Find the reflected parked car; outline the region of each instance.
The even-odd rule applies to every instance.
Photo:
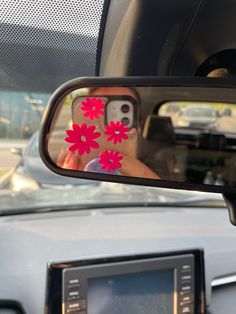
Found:
[[[229,108],[227,108],[223,110],[222,115],[223,116],[227,116],[231,117],[232,115],[232,110]]]
[[[86,180],[74,178],[63,177],[54,173],[45,166],[41,159],[39,155],[38,146],[38,140],[39,134],[37,131],[31,138],[25,150],[18,148],[13,148],[10,152],[21,155],[21,159],[15,170],[9,179],[9,188],[15,191],[30,190],[36,190],[40,188],[55,189],[64,189],[69,188],[73,186],[79,186],[83,185],[94,184],[98,185],[99,183],[95,181]]]
[[[218,125],[217,120],[219,116],[219,111],[214,108],[207,106],[188,106],[182,110],[176,123],[177,128],[178,127],[185,127],[197,129],[214,130],[216,130]]]

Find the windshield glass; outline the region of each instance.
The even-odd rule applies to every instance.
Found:
[[[6,140],[11,139],[16,141],[20,140],[24,140],[26,141],[39,129],[41,122],[43,112],[47,104],[50,94],[44,94],[28,92],[18,92],[9,90],[7,91],[0,91],[0,136],[1,140]]]
[[[223,206],[222,196],[184,191],[178,191],[105,183],[58,176],[47,168],[40,159],[38,149],[38,134],[43,113],[52,92],[61,84],[76,77],[95,75],[96,55],[100,23],[103,9],[103,0],[94,0],[86,1],[78,0],[70,1],[62,0],[58,6],[59,1],[37,1],[33,0],[25,1],[4,0],[1,4],[1,14],[0,97],[0,196],[1,200],[0,213],[28,209],[32,210],[40,208],[62,207],[65,209],[75,205],[104,206],[141,204],[142,205],[156,204],[161,205],[183,204],[183,199],[189,207],[198,204],[210,206]],[[191,113],[186,110],[183,115],[200,116],[196,107]],[[206,109],[206,116],[215,117],[216,111]]]

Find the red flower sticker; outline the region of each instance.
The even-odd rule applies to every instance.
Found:
[[[106,170],[108,173],[116,171],[116,170],[121,168],[121,163],[119,162],[123,159],[122,155],[117,152],[110,150],[112,151],[106,151],[102,152],[99,156],[99,160],[98,163],[103,166],[101,166],[101,170]]]
[[[129,129],[126,125],[125,123],[121,123],[120,121],[117,121],[115,124],[112,120],[109,125],[105,126],[105,134],[108,135],[107,141],[113,141],[114,144],[118,143],[117,142],[121,143],[122,140],[124,140],[128,139],[127,133]]]
[[[106,106],[105,105],[102,101],[102,99],[94,97],[86,97],[86,100],[82,102],[82,105],[81,110],[85,111],[84,115],[85,117],[89,117],[91,120],[98,119],[99,115],[103,115],[104,114],[104,110],[102,109]]]
[[[77,150],[79,155],[81,156],[85,153],[90,153],[90,148],[96,149],[99,147],[98,143],[94,140],[99,137],[102,134],[98,132],[94,132],[95,130],[95,126],[90,126],[88,127],[84,122],[80,127],[79,125],[74,123],[72,126],[73,130],[66,130],[68,137],[65,138],[65,141],[74,144],[69,147],[69,150],[73,152]]]

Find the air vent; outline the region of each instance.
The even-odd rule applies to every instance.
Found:
[[[236,309],[236,275],[232,275],[230,276],[218,278],[212,281],[212,295],[210,305],[210,313],[218,314],[233,313],[231,309]]]

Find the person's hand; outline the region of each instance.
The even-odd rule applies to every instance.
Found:
[[[160,177],[147,166],[139,160],[128,156],[123,155],[123,159],[121,161],[121,165],[122,165],[120,170],[122,175],[128,176],[132,176],[136,177],[152,179],[160,179]]]
[[[83,170],[85,166],[84,164],[77,154],[68,150],[68,151],[65,152],[63,149],[58,156],[56,164],[57,164],[57,166],[65,169],[76,170]]]
[[[143,163],[137,159],[133,158],[129,156],[123,155],[123,159],[121,161],[121,167],[120,171],[122,175],[126,176],[130,176],[143,178],[154,179],[160,179],[160,177],[147,166]],[[75,170],[79,170],[83,171],[86,165],[83,162],[76,153],[70,151],[64,152],[66,151],[61,151],[57,159],[57,166],[58,166],[65,169]]]

